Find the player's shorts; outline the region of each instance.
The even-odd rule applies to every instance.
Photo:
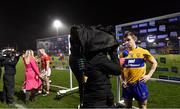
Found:
[[[51,68],[49,68],[46,72],[44,68],[41,72],[42,76],[43,74],[48,77],[50,77],[51,73]]]
[[[132,100],[134,97],[137,101],[141,101],[142,102],[148,99],[149,94],[148,91],[146,84],[146,83],[139,81],[133,84],[127,84],[127,86],[125,89],[123,86],[122,90],[123,88],[122,93],[122,95],[125,100]]]

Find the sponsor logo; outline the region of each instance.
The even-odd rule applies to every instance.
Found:
[[[130,59],[132,60],[128,60],[128,64],[133,63],[135,63],[135,59]]]

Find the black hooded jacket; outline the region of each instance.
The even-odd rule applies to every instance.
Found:
[[[113,96],[111,90],[110,76],[108,75],[116,75],[116,76],[121,74],[121,71],[117,55],[115,52],[118,46],[115,36],[106,32],[107,31],[103,31],[99,28],[95,27],[75,26],[71,28],[71,34],[70,41],[71,45],[70,66],[72,68],[72,72],[75,73],[76,78],[79,82],[82,80],[78,80],[78,75],[81,76],[82,71],[88,78],[86,84],[85,82],[84,90],[84,94],[83,101],[86,106],[89,107],[88,105],[94,104],[97,102],[104,102],[104,106],[105,105],[107,96]],[[85,65],[83,69],[83,71],[79,69],[79,61],[81,58],[85,58],[86,62],[84,63]],[[80,91],[80,95],[81,97],[81,93]],[[78,73],[79,70],[79,75]]]

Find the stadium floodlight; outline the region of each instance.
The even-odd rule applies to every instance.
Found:
[[[58,20],[55,20],[53,24],[54,26],[57,30],[57,35],[58,37],[58,32],[60,31],[58,31],[61,26],[62,28],[62,22]]]

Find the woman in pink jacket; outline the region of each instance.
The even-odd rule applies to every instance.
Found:
[[[26,50],[25,54],[23,55],[23,59],[25,67],[25,80],[23,85],[23,89],[25,93],[25,102],[26,104],[29,100],[30,98],[33,102],[35,95],[35,91],[40,88],[42,83],[40,78],[39,77],[39,70],[38,66],[36,62],[36,60],[34,56],[34,52],[31,50]],[[31,95],[30,97],[30,93],[31,91]]]

